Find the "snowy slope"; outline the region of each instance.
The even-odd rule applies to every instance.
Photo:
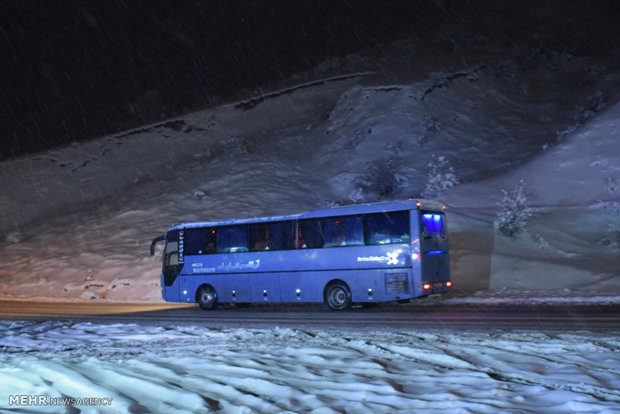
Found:
[[[463,249],[455,267],[467,267],[467,251],[478,247],[484,250],[481,256],[488,265],[483,271],[489,275],[489,285],[491,289],[511,288],[530,290],[554,290],[561,294],[572,294],[580,290],[616,295],[620,292],[620,193],[615,184],[620,174],[620,105],[616,104],[552,149],[545,151],[523,167],[491,179],[456,187],[446,192],[444,199],[452,206],[456,221],[452,231],[463,232],[473,245]],[[529,219],[528,231],[514,240],[492,233],[492,223],[502,189],[511,190],[517,186],[523,179],[525,192],[535,215]],[[477,228],[478,236],[474,237],[473,228]]]
[[[618,190],[618,106],[612,106],[619,81],[614,74],[574,85],[568,94],[562,77],[555,77],[543,66],[522,74],[511,62],[499,61],[442,72],[434,72],[418,82],[385,84],[366,71],[300,85],[119,134],[15,160],[0,163],[0,232],[1,238],[0,295],[94,299],[158,301],[160,256],[148,257],[149,242],[176,222],[292,213],[335,204],[415,197],[424,191],[430,161],[436,156],[448,160],[461,184],[437,196],[448,202],[453,249],[452,264],[455,293],[490,289],[541,289],[552,295],[618,295]],[[517,241],[495,236],[491,226],[503,188],[511,189],[522,177],[537,214]],[[569,57],[557,58],[561,70],[576,74],[592,63]]]

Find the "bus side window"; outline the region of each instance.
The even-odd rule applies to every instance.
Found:
[[[325,247],[347,246],[356,245],[363,245],[363,231],[362,218],[359,216],[351,216],[349,217],[339,217],[327,218],[325,221]]]
[[[346,239],[347,245],[364,245],[363,230],[363,221],[361,216],[347,218],[346,225]]]
[[[298,225],[298,222],[292,221],[282,222],[282,249],[297,249],[302,248],[302,246],[305,242],[300,239],[301,232]]]
[[[296,249],[307,248],[307,246],[303,233],[302,226],[298,223],[296,223],[294,229],[293,243],[293,247]]]
[[[217,233],[216,229],[208,229],[207,234],[207,238],[205,246],[205,253],[210,254],[216,253],[216,237]]]
[[[301,220],[297,222],[297,226],[295,227],[294,242],[293,244],[294,248],[319,248],[323,245],[322,219],[308,219],[306,220]]]
[[[216,234],[215,229],[199,228],[185,229],[185,242],[184,249],[186,255],[198,255],[215,253],[215,236]]]
[[[249,227],[249,233],[250,249],[253,251],[278,250],[285,248],[285,222],[274,222],[272,223],[261,223],[251,224]]]
[[[175,242],[169,242],[166,244],[165,255],[165,265],[166,267],[170,266],[174,266],[178,265],[178,242],[174,241]]]
[[[267,247],[271,250],[280,250],[285,248],[285,222],[275,222],[273,223],[269,223],[267,227],[267,238],[269,243]]]
[[[227,226],[218,228],[217,233],[217,240],[216,247],[217,253],[225,253],[248,252],[248,225],[239,225],[237,226]]]
[[[410,242],[409,215],[409,211],[400,211],[396,212],[391,212],[372,214],[366,215],[365,238],[366,244],[371,245],[383,244],[406,243]]]
[[[268,228],[267,223],[257,223],[249,226],[249,243],[251,251],[257,251],[270,250],[268,236]]]

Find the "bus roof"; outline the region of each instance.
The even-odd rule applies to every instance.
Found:
[[[425,199],[409,199],[398,201],[382,202],[329,207],[290,215],[270,216],[235,219],[228,219],[213,221],[183,223],[172,226],[169,230],[189,228],[210,227],[243,224],[295,220],[361,214],[418,209],[441,210],[443,205],[437,201]],[[419,207],[418,202],[422,204]]]

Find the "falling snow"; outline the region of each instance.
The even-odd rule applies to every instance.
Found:
[[[418,34],[393,42],[369,42],[367,27],[347,31],[348,43],[364,51],[318,60],[335,47],[337,20],[319,20],[334,29],[323,31],[322,49],[309,58],[303,45],[294,44],[307,62],[286,65],[273,53],[259,66],[252,66],[247,51],[255,52],[253,43],[240,41],[217,56],[236,69],[222,77],[209,76],[203,44],[160,10],[150,9],[148,24],[162,30],[173,51],[184,50],[191,61],[184,66],[164,53],[161,42],[128,55],[126,49],[91,56],[75,65],[81,73],[68,75],[38,55],[33,74],[44,83],[12,82],[4,95],[15,98],[0,115],[14,127],[12,148],[0,148],[0,297],[58,301],[160,303],[161,250],[149,256],[150,242],[174,223],[295,213],[324,206],[416,197],[424,192],[432,159],[449,160],[450,185],[434,186],[432,195],[446,203],[451,245],[452,294],[433,300],[447,304],[539,303],[620,304],[620,147],[619,60],[587,55],[588,47],[603,48],[618,37],[603,31],[564,33],[576,23],[551,13],[549,22],[535,34],[519,20],[523,43],[514,43],[516,33],[489,19],[488,33],[471,34],[465,12],[436,2],[431,6],[465,23],[452,25],[422,13],[408,23]],[[168,323],[149,325],[51,321],[45,322],[0,321],[0,409],[30,412],[34,407],[16,406],[19,395],[61,399],[111,399],[111,405],[61,407],[67,411],[96,412],[436,412],[614,413],[620,410],[619,334],[587,331],[559,333],[507,330],[454,333],[440,330],[320,329],[217,329]],[[532,215],[514,238],[493,231],[503,191],[521,183]],[[85,75],[103,69],[104,96],[78,99],[78,109],[68,110],[69,89],[91,90],[92,80]],[[54,134],[67,145],[8,160],[28,140]],[[141,70],[128,88],[117,81],[115,58]],[[98,15],[82,7],[78,22],[95,31],[104,26]],[[127,45],[130,27],[125,24],[108,35],[116,45]],[[177,77],[160,59],[191,70],[193,76]],[[92,137],[118,129],[119,123],[141,127],[81,141],[84,130]],[[256,79],[275,79],[281,82],[254,89]],[[9,30],[1,29],[0,41],[17,44]],[[161,121],[161,111],[187,114]],[[557,8],[531,5],[534,15]],[[57,412],[59,407],[37,406],[36,411]],[[583,16],[591,16],[594,9],[576,7]],[[208,94],[219,83],[221,97]],[[187,113],[187,105],[204,108],[211,108]],[[235,33],[248,29],[241,19]],[[260,16],[278,14],[265,8]],[[553,36],[561,29],[564,43]],[[160,79],[157,86],[142,81]],[[119,96],[122,107],[107,92]]]

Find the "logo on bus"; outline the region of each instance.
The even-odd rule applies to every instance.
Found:
[[[376,262],[385,263],[388,265],[396,265],[400,263],[398,258],[400,253],[402,253],[402,250],[391,252],[387,252],[385,256],[373,256],[357,257],[357,262]]]
[[[247,269],[255,270],[260,267],[260,259],[252,260],[246,263],[238,262],[232,263],[234,262],[223,263],[217,266],[217,270],[222,271],[249,270]]]
[[[179,249],[178,256],[178,263],[182,264],[183,262],[184,264],[184,230],[180,230],[179,232],[178,249]]]
[[[398,258],[399,252],[388,252],[387,255],[388,259],[389,258],[387,262],[388,265],[395,265],[399,263]]]

